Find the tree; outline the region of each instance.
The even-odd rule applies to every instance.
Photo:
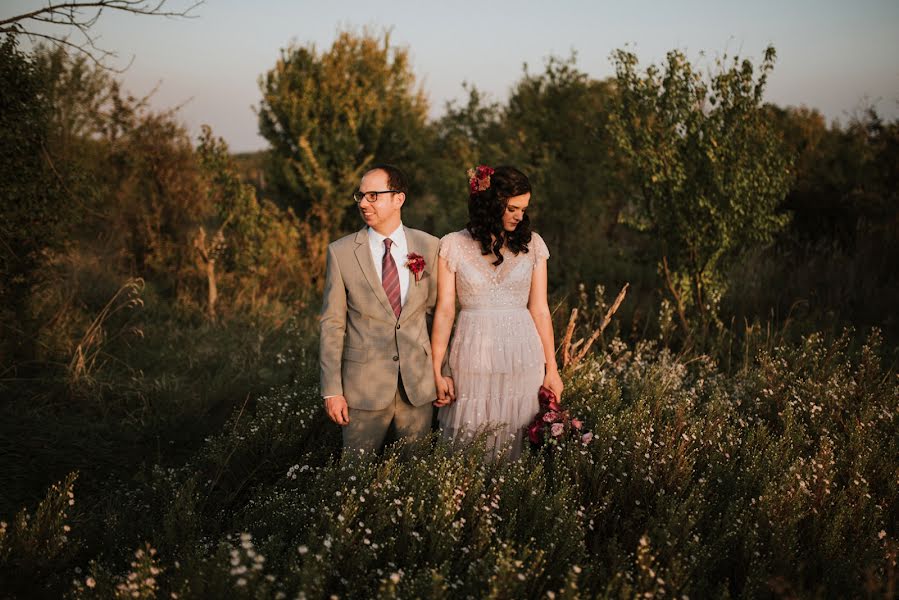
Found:
[[[54,177],[47,159],[47,141],[52,109],[43,91],[41,72],[33,60],[19,51],[15,38],[1,37],[0,42],[0,307],[0,321],[3,325],[0,364],[27,363],[35,358],[34,336],[32,330],[36,326],[28,311],[28,297],[35,273],[40,267],[42,260],[41,254],[46,248],[60,243],[60,230],[65,224],[66,204],[59,181]]]
[[[421,206],[414,205],[410,213],[428,229],[440,233],[459,228],[467,219],[467,196],[466,170],[477,164],[513,164],[527,173],[535,190],[529,213],[535,217],[534,227],[547,241],[555,257],[550,273],[554,284],[597,278],[606,263],[598,258],[609,245],[608,239],[613,235],[625,194],[619,156],[606,131],[606,123],[614,98],[614,87],[607,81],[595,81],[579,70],[574,55],[568,59],[550,58],[541,72],[531,73],[525,68],[523,76],[513,87],[507,105],[489,102],[477,88],[465,86],[469,100],[462,105],[448,104],[446,114],[432,125],[431,145],[423,162],[428,165],[428,192]]]
[[[815,243],[822,242],[852,252],[861,229],[871,224],[888,223],[896,211],[897,147],[897,133],[899,122],[885,123],[871,107],[842,127],[836,122],[829,128],[820,112],[804,108],[781,108],[769,106],[768,111],[783,134],[786,144],[797,156],[795,182],[782,207],[793,215],[791,232],[798,241]]]
[[[89,246],[108,261],[113,257],[121,262],[118,266],[130,275],[152,280],[170,292],[189,279],[193,265],[188,237],[193,227],[209,210],[198,178],[199,168],[189,135],[178,121],[175,110],[155,112],[148,109],[148,99],[124,95],[118,82],[101,66],[92,64],[88,57],[57,48],[38,46],[32,59],[38,68],[41,98],[47,103],[46,151],[43,155],[51,181],[58,180],[64,194],[65,221],[71,243],[90,236],[98,242]]]
[[[542,73],[534,74],[526,72],[513,89],[503,119],[509,155],[506,160],[521,167],[529,175],[535,191],[531,211],[537,221],[539,230],[556,256],[551,274],[556,282],[574,283],[596,278],[605,261],[599,260],[610,244],[626,194],[618,155],[606,129],[609,113],[614,102],[614,89],[610,82],[592,80],[577,67],[575,55],[567,59],[549,58]]]
[[[463,88],[468,94],[468,100],[460,106],[453,102],[446,103],[446,113],[429,125],[426,150],[417,165],[421,173],[413,173],[426,182],[426,191],[406,203],[403,210],[403,219],[439,236],[458,229],[468,220],[468,190],[467,170],[478,164],[494,164],[506,147],[506,138],[501,119],[501,109],[498,103],[489,102],[481,92],[474,87],[463,83]]]
[[[193,10],[202,3],[202,0],[192,2],[185,10],[166,10],[165,6],[170,0],[73,0],[75,1],[49,2],[37,9],[7,18],[0,19],[0,33],[13,37],[22,36],[50,43],[53,47],[63,47],[86,56],[99,65],[103,65],[106,58],[114,57],[115,53],[96,46],[96,39],[90,32],[105,10],[122,12],[140,15],[170,17],[190,17]],[[73,30],[79,34],[75,41],[70,40],[69,33]]]
[[[663,71],[654,65],[639,75],[635,54],[621,50],[614,52],[619,97],[609,128],[630,166],[650,227],[662,244],[661,268],[684,321],[685,308],[691,303],[701,315],[714,306],[724,287],[721,275],[725,262],[751,246],[767,243],[788,222],[788,217],[775,211],[790,187],[792,159],[762,106],[763,92],[775,58],[775,48],[768,47],[757,76],[750,60],[722,59],[710,81],[705,81],[678,50],[669,52]]]
[[[258,110],[260,132],[271,144],[267,169],[268,189],[280,205],[294,208],[298,216],[306,221],[325,243],[358,223],[351,195],[365,170],[376,162],[392,162],[407,168],[420,154],[426,127],[427,104],[422,91],[417,89],[407,50],[391,47],[388,33],[378,38],[366,31],[359,35],[342,31],[328,51],[320,54],[314,46],[291,47],[283,51],[275,67],[259,79],[263,98]],[[324,268],[324,247],[319,242],[320,265]]]
[[[204,126],[197,149],[211,211],[197,227],[193,237],[193,244],[203,265],[207,281],[207,313],[215,320],[219,283],[223,274],[238,295],[248,291],[252,297],[286,296],[283,289],[304,290],[310,289],[308,257],[303,254],[302,242],[310,232],[303,230],[291,209],[282,210],[269,201],[258,202],[253,186],[242,181],[226,144],[221,138],[215,138],[209,126]]]

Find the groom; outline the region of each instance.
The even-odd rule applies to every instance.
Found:
[[[407,178],[397,167],[379,164],[366,172],[354,197],[366,227],[329,245],[323,303],[321,315],[320,379],[326,414],[342,428],[344,450],[379,451],[392,425],[396,438],[417,439],[429,433],[432,421],[432,403],[437,397],[433,375],[426,313],[432,312],[436,301],[436,267],[439,241],[435,236],[402,226],[401,211],[407,195]]]

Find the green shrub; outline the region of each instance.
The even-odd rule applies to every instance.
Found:
[[[281,385],[237,409],[218,434],[210,436],[186,462],[174,467],[154,466],[105,491],[105,504],[84,509],[72,523],[102,520],[107,529],[103,542],[58,563],[54,589],[85,597],[113,597],[124,586],[148,597],[206,598],[385,597],[753,597],[778,595],[885,596],[895,580],[897,489],[894,464],[886,457],[898,455],[895,371],[882,365],[880,334],[874,330],[860,349],[854,349],[852,331],[834,339],[818,334],[758,351],[744,367],[728,373],[708,355],[681,356],[649,340],[630,346],[615,338],[570,376],[564,401],[595,435],[589,445],[573,439],[514,461],[484,462],[484,438],[457,448],[436,437],[389,446],[381,456],[339,457],[339,431],[321,412],[312,357],[291,384]],[[4,574],[15,561],[36,562],[18,545],[13,552],[5,537]],[[52,539],[51,527],[36,537]]]

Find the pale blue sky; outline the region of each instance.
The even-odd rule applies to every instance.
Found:
[[[807,105],[844,122],[869,101],[887,118],[899,118],[899,0],[799,0],[709,1],[687,0],[613,2],[569,0],[538,1],[397,1],[209,0],[193,12],[197,18],[176,20],[105,13],[93,31],[100,36],[98,44],[119,54],[119,67],[134,62],[122,77],[131,93],[143,95],[159,84],[151,105],[160,109],[182,104],[181,118],[193,134],[206,122],[237,151],[256,150],[267,145],[258,135],[256,117],[251,108],[259,103],[258,77],[273,66],[281,49],[292,43],[314,42],[322,51],[328,48],[340,28],[391,28],[393,43],[410,48],[414,70],[429,98],[432,117],[442,114],[446,101],[463,98],[462,81],[467,81],[502,102],[527,62],[533,72],[541,70],[547,55],[567,56],[576,49],[579,68],[597,79],[613,75],[610,52],[629,43],[644,65],[662,60],[669,49],[683,49],[690,58],[709,64],[724,51],[758,60],[769,42],[776,46],[778,59],[768,87],[767,99],[780,105]],[[0,18],[21,13],[47,3],[35,0],[0,0]],[[189,5],[188,0],[169,0],[172,9]]]

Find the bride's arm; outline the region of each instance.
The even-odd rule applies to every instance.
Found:
[[[546,363],[544,385],[550,389],[560,398],[564,387],[562,383],[555,357],[554,333],[551,313],[548,306],[547,289],[547,259],[538,259],[534,268],[528,302],[528,309],[534,322],[542,344]]]
[[[447,350],[450,336],[455,316],[455,275],[449,268],[446,260],[441,255],[438,259],[437,297],[431,336],[431,343],[432,359],[435,381],[437,385],[438,399],[436,406],[444,406],[453,400],[455,396],[451,379],[442,376],[442,367]]]

